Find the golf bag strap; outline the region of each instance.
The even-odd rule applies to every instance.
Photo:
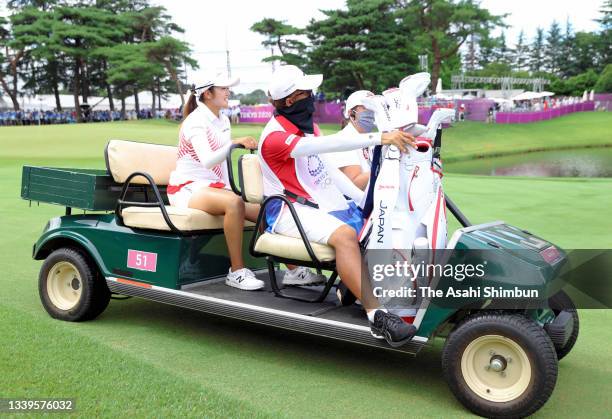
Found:
[[[283,192],[285,196],[296,200],[296,202],[300,203],[300,204],[308,206],[312,208],[319,209],[319,205],[305,198],[285,189]]]
[[[433,144],[433,150],[434,148],[433,155],[433,159],[439,159],[440,157],[440,153],[442,142],[442,129],[438,128],[436,132],[436,135]]]
[[[372,163],[371,167],[370,176],[365,202],[363,206],[363,216],[366,220],[371,215],[373,208],[373,200],[374,190],[376,182],[377,177],[379,173],[381,164],[381,156],[382,146],[378,145],[379,146],[374,146],[373,150]]]

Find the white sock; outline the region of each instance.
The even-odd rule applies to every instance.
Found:
[[[376,309],[369,311],[366,312],[368,319],[371,323],[374,323],[374,319],[376,311],[380,310],[386,313],[388,312],[388,310],[383,308],[380,308]]]

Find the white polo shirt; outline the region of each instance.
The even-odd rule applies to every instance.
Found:
[[[371,147],[366,147],[364,148],[340,152],[329,153],[328,155],[329,161],[334,163],[338,169],[343,167],[359,165],[362,172],[369,172],[371,168]],[[344,136],[359,135],[359,133],[355,127],[350,122],[340,131]]]
[[[188,115],[181,125],[179,135],[177,166],[170,176],[169,186],[173,189],[192,182],[208,182],[209,186],[229,189],[228,167],[225,160],[209,168],[202,165],[212,153],[221,152],[225,148],[227,152],[232,144],[231,137],[231,128],[229,118],[220,112],[218,117],[205,105],[198,102],[198,107]]]

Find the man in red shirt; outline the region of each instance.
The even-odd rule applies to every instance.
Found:
[[[393,346],[399,346],[410,340],[416,333],[415,327],[405,323],[397,316],[381,308],[369,289],[362,292],[361,274],[362,263],[357,234],[363,223],[361,212],[354,203],[364,193],[356,187],[332,164],[326,164],[325,153],[353,150],[376,145],[395,145],[403,152],[416,141],[411,135],[401,131],[382,133],[350,134],[340,133],[329,136],[320,136],[319,128],[313,123],[314,105],[313,91],[322,83],[322,75],[305,75],[298,67],[287,65],[279,68],[274,74],[269,89],[269,94],[276,111],[262,133],[259,144],[259,156],[264,178],[264,196],[283,194],[291,200],[309,240],[329,245],[335,249],[337,271],[342,281],[361,302],[367,313],[373,336],[383,338]],[[269,232],[300,238],[299,233],[290,213],[279,200],[265,212]],[[354,202],[347,201],[344,196],[352,197]]]

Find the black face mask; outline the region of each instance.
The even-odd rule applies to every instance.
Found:
[[[314,134],[313,115],[315,110],[314,103],[314,96],[310,94],[310,96],[294,103],[293,105],[277,110],[278,114],[283,116],[299,128],[303,133]]]

